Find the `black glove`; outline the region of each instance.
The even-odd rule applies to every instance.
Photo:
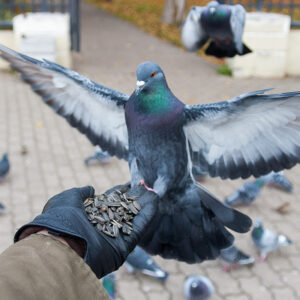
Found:
[[[148,191],[144,187],[139,186],[130,190],[128,185],[118,186],[106,192],[107,194],[117,189],[128,189],[126,194],[132,196],[137,196],[137,200],[141,206],[141,211],[133,218],[133,230],[130,235],[125,235],[121,232],[115,237],[110,237],[96,229],[88,220],[83,203],[85,199],[94,196],[94,189],[90,186],[79,188],[74,188],[63,192],[51,198],[46,204],[41,215],[37,216],[32,222],[21,227],[15,235],[14,240],[16,243],[20,238],[24,230],[34,227],[39,228],[47,228],[50,233],[61,236],[78,238],[85,243],[85,252],[83,257],[85,261],[91,268],[99,279],[100,278],[117,269],[121,266],[129,254],[135,247],[139,241],[148,224],[151,220],[156,210],[157,202],[158,198],[156,194]]]

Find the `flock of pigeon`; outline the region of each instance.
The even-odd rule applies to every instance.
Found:
[[[87,137],[97,148],[94,154],[85,160],[86,166],[95,161],[107,164],[112,156],[126,160],[129,165],[132,187],[141,184],[160,197],[160,204],[154,217],[141,241],[125,263],[128,273],[137,271],[160,280],[166,280],[169,274],[160,268],[150,255],[156,255],[189,263],[199,263],[205,260],[220,257],[226,271],[241,265],[253,264],[255,259],[244,253],[233,244],[234,238],[227,228],[240,233],[247,233],[252,225],[252,220],[232,207],[238,204],[251,204],[265,184],[273,184],[291,192],[292,187],[281,171],[292,167],[300,162],[300,92],[266,94],[269,89],[247,93],[219,103],[199,105],[184,105],[169,89],[164,73],[155,62],[143,62],[136,69],[137,81],[136,88],[130,96],[98,84],[72,70],[46,60],[40,61],[17,52],[0,45],[0,56],[9,62],[12,68],[21,74],[21,78],[40,96],[44,102]],[[205,7],[193,7],[189,13],[182,29],[182,43],[190,51],[197,51],[207,42],[206,54],[218,57],[229,57],[246,54],[252,51],[242,42],[245,19],[245,9],[240,5],[225,5],[212,1]],[[247,183],[223,202],[219,200],[196,180],[208,176],[226,179],[247,178],[252,175],[259,179]],[[288,238],[264,228],[261,220],[257,220],[250,236],[260,252],[260,261],[264,260],[269,253],[292,242]],[[187,299],[196,300],[208,298],[215,291],[208,277],[189,276],[184,283],[184,293]],[[102,279],[110,295],[114,298],[114,273]],[[5,154],[0,166],[0,179],[6,175],[10,166]]]

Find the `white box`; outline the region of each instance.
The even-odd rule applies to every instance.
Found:
[[[15,43],[18,51],[23,52],[28,55],[33,54],[34,57],[45,58],[61,64],[67,67],[71,67],[70,36],[70,18],[69,14],[55,13],[49,13],[30,13],[17,15],[13,19],[13,27]],[[64,56],[60,54],[64,52]]]
[[[231,59],[226,59],[233,72],[233,77],[250,77],[252,76],[265,78],[272,77],[279,78],[285,76],[287,61],[287,54],[289,46],[289,36],[291,19],[290,16],[280,14],[257,12],[246,14],[246,21],[243,39],[244,43],[254,52],[243,56],[236,56]]]
[[[288,75],[294,75],[299,76],[300,74],[300,30],[294,29],[290,31],[289,40],[289,44],[287,54],[287,62],[286,71]]]

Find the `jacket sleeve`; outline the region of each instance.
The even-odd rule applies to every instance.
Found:
[[[48,236],[33,234],[11,246],[0,255],[0,283],[1,299],[28,300],[48,300],[83,299],[87,300],[91,299],[110,300],[102,285],[89,267],[71,248]]]

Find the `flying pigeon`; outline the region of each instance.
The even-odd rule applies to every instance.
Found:
[[[110,298],[110,299],[114,300],[115,298],[116,290],[116,286],[115,282],[116,280],[114,272],[109,274],[103,277],[102,282],[102,284]]]
[[[293,188],[292,184],[289,181],[285,176],[282,171],[280,172],[270,172],[270,173],[266,175],[261,177],[265,184],[270,185],[268,186],[273,186],[277,188],[281,189],[288,192],[292,192]]]
[[[216,1],[211,1],[205,7],[193,6],[190,11],[183,26],[181,35],[183,44],[188,51],[195,51],[199,49],[210,39],[210,43],[205,51],[206,55],[211,55],[219,58],[228,57],[232,57],[236,55],[243,55],[252,52],[242,41],[246,15],[245,10],[241,4],[232,5],[220,4]]]
[[[188,276],[184,283],[184,295],[186,299],[191,300],[204,300],[210,298],[211,296],[214,292],[214,288],[212,283],[207,277],[201,276],[189,275],[191,276]]]
[[[101,151],[103,150],[99,147],[97,147],[94,153],[89,157],[84,160],[85,164],[88,165],[91,161],[95,161],[95,160],[100,162],[100,163],[104,164],[108,163],[111,157],[110,156],[107,151]]]
[[[8,173],[10,168],[10,164],[9,162],[7,153],[4,153],[2,157],[2,160],[0,162],[0,181],[1,181],[6,177]]]
[[[277,171],[294,166],[300,159],[300,92],[265,95],[266,90],[248,93],[220,103],[200,105],[186,105],[176,98],[168,87],[164,73],[158,65],[152,62],[144,62],[137,67],[137,86],[130,97],[124,94],[102,86],[73,71],[51,62],[37,60],[0,46],[1,56],[9,62],[13,68],[22,74],[22,79],[31,85],[34,91],[42,97],[43,101],[89,138],[91,142],[110,154],[128,160],[132,187],[141,183],[161,197],[155,215],[139,243],[151,256],[158,254],[165,258],[172,258],[191,263],[218,258],[221,249],[229,247],[233,243],[234,237],[226,228],[242,233],[247,232],[251,226],[251,219],[239,212],[225,205],[193,179],[191,171],[193,162],[201,165],[201,170],[208,173],[211,177],[232,178],[246,178],[252,175],[257,177],[268,173],[273,170]]]
[[[236,267],[239,265],[250,265],[254,263],[255,259],[241,251],[239,248],[234,245],[233,245],[229,247],[221,250],[220,258],[224,265],[223,270],[226,271],[230,271],[232,267]]]
[[[266,258],[268,253],[275,251],[278,248],[282,246],[286,246],[291,244],[292,242],[289,238],[283,235],[279,235],[270,230],[263,227],[263,222],[259,219],[257,219],[251,234],[252,235],[252,239],[255,245],[256,245],[260,252],[260,261],[263,262]]]
[[[144,274],[157,279],[163,280],[163,281],[167,279],[169,274],[158,266],[150,255],[146,253],[143,249],[138,246],[137,246],[134,250],[127,258],[125,264],[126,269],[131,273],[138,271]]]
[[[254,180],[256,181],[247,182],[244,184],[236,191],[228,197],[226,198],[224,202],[228,205],[234,207],[232,206],[243,205],[249,205],[257,198],[260,193],[260,191],[264,184],[263,180],[259,178],[260,179]]]

